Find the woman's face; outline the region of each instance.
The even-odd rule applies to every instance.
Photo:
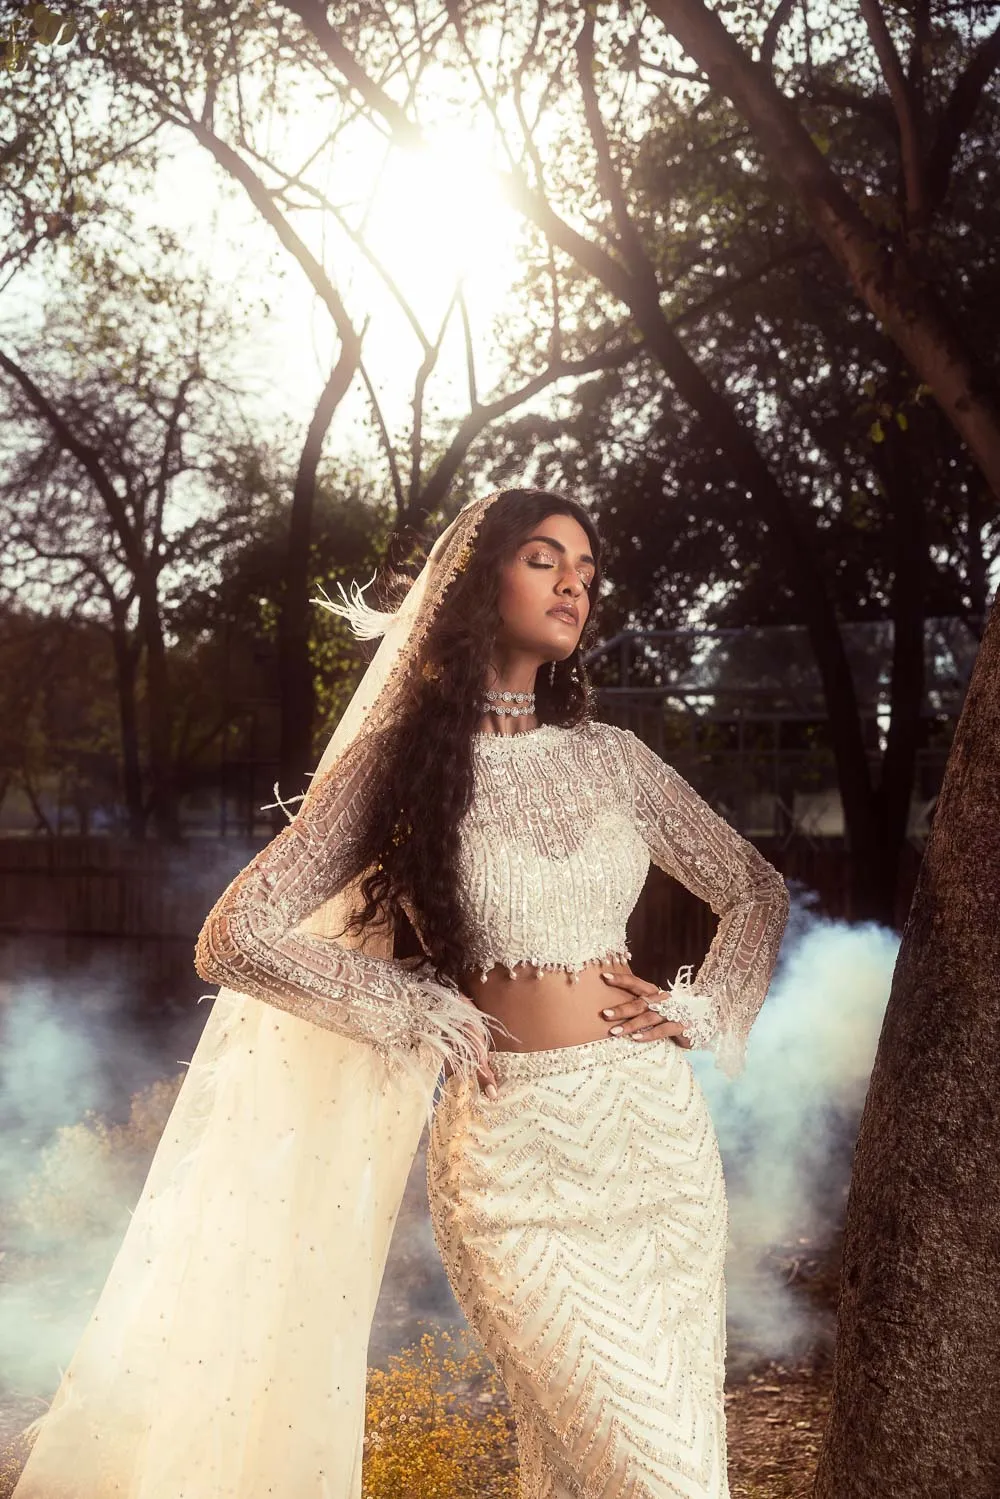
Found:
[[[539,654],[540,660],[561,660],[571,655],[577,645],[591,609],[590,589],[597,569],[586,531],[572,516],[556,512],[531,527],[509,561],[501,567],[498,644]]]

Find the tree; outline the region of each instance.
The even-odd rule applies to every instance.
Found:
[[[164,621],[162,579],[169,569],[180,575],[198,554],[246,525],[246,506],[227,514],[205,505],[207,486],[221,458],[227,419],[235,427],[231,396],[209,366],[232,338],[231,316],[210,308],[204,288],[183,288],[163,262],[180,251],[167,240],[160,265],[127,261],[124,246],[91,249],[83,240],[74,245],[73,271],[80,291],[76,303],[54,301],[29,353],[10,346],[0,354],[7,395],[9,460],[2,488],[11,516],[6,538],[8,567],[19,567],[25,584],[48,589],[72,607],[106,621],[113,645],[130,833],[140,838],[150,813],[161,837],[178,839],[174,711]],[[145,739],[149,763],[149,799],[143,795],[138,704],[140,654],[144,667]],[[199,496],[190,519],[184,494]]]
[[[36,832],[57,835],[63,809],[68,802],[75,810],[77,827],[84,835],[94,826],[107,827],[107,810],[118,802],[118,735],[111,661],[103,628],[92,620],[40,614],[11,602],[0,606],[0,808],[10,792],[21,791],[32,809]],[[54,817],[50,800],[54,788],[58,808]]]

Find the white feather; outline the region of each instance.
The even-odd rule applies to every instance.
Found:
[[[343,602],[330,600],[321,586],[322,598],[315,598],[310,601],[316,603],[348,621],[352,632],[358,639],[373,639],[383,635],[396,617],[395,613],[376,610],[366,603],[362,588],[352,579],[350,595],[344,588],[342,582],[337,583]],[[370,588],[375,581],[376,573],[363,588]]]

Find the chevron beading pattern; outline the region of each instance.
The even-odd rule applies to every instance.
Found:
[[[500,1093],[492,1102],[458,1073],[446,1079],[432,1121],[427,1158],[428,1195],[435,1239],[457,1301],[499,1370],[511,1402],[517,1429],[521,1499],[728,1499],[724,1394],[726,1344],[724,1267],[729,1221],[721,1154],[706,1100],[683,1051],[668,1037],[641,1043],[612,1038],[547,1051],[490,1053]]]

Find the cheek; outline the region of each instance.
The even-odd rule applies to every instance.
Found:
[[[525,612],[535,610],[543,590],[537,586],[537,578],[530,573],[519,571],[502,576],[499,594],[499,612],[504,619],[513,620]]]

